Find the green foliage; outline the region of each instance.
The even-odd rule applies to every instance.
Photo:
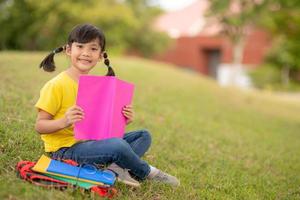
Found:
[[[75,25],[81,23],[91,23],[103,29],[107,37],[108,51],[118,52],[122,52],[134,49],[146,55],[150,55],[159,50],[158,46],[166,47],[165,37],[148,27],[146,32],[140,33],[142,29],[152,23],[153,18],[159,13],[158,9],[147,6],[146,1],[139,1],[138,7],[136,4],[131,4],[126,1],[110,0],[99,0],[77,1],[69,0],[61,1],[53,0],[49,1],[27,0],[17,0],[13,1],[5,0],[0,2],[0,26],[5,28],[1,31],[0,38],[0,49],[49,50],[65,44],[68,34]],[[148,43],[149,37],[154,40]]]
[[[147,6],[149,1],[145,0],[125,0],[126,4],[133,10],[135,18],[139,18],[139,26],[135,30],[131,30],[134,32],[134,37],[128,38],[128,43],[131,44],[129,51],[135,52],[136,50],[144,56],[149,57],[155,53],[156,54],[161,52],[167,48],[171,41],[167,34],[160,32],[156,32],[152,30],[152,21],[157,15],[161,14],[161,10],[155,7],[151,7]]]
[[[300,72],[300,58],[298,55],[300,51],[300,46],[298,45],[300,41],[300,27],[296,25],[300,23],[300,5],[299,1],[292,0],[290,1],[283,1],[279,0],[275,2],[269,2],[268,10],[273,12],[271,16],[265,13],[260,24],[272,33],[273,37],[273,46],[266,59],[266,63],[283,70],[287,68],[289,71],[287,75],[292,81],[300,83],[300,81],[298,77]]]
[[[275,95],[258,92],[247,93],[232,89],[221,89],[212,81],[191,73],[187,73],[172,66],[146,60],[127,57],[112,57],[118,77],[136,84],[134,103],[136,119],[131,125],[127,127],[127,131],[145,128],[151,132],[153,140],[150,150],[143,159],[151,164],[176,176],[181,180],[181,187],[175,188],[147,181],[142,183],[141,189],[133,189],[117,183],[119,194],[116,200],[151,200],[155,199],[166,200],[231,199],[283,199],[290,200],[299,199],[300,172],[299,129],[300,120],[299,116],[300,104],[298,100],[284,101]],[[56,199],[89,199],[90,197],[79,192],[70,190],[64,191],[43,189],[22,181],[16,177],[14,166],[20,160],[37,160],[42,153],[42,142],[38,134],[34,130],[36,112],[34,105],[38,97],[40,89],[45,82],[64,69],[68,62],[64,55],[57,55],[57,62],[58,70],[54,73],[46,73],[38,69],[37,65],[44,56],[46,52],[36,53],[0,52],[0,59],[0,141],[0,199],[18,199],[22,200],[39,199],[49,200]],[[95,67],[93,74],[104,74],[106,70],[103,65]]]
[[[272,87],[272,85],[281,83],[280,76],[280,71],[272,66],[268,65],[264,65],[250,72],[250,75],[256,87],[263,89],[271,89]]]
[[[263,64],[263,65],[254,70],[249,73],[254,84],[256,88],[263,89],[273,91],[282,91],[297,92],[300,90],[300,86],[298,82],[292,80],[288,85],[282,84],[282,73],[280,68],[276,65],[269,64],[267,63],[268,64]]]
[[[299,53],[300,49],[299,45],[300,39],[299,37],[299,41],[297,38],[297,41],[290,38],[289,39],[284,36],[279,37],[275,39],[277,40],[273,42],[273,48],[270,50],[266,60],[267,62],[268,63],[273,64],[275,68],[276,67],[281,69],[283,65],[288,65],[291,70],[296,70],[296,71],[300,69],[300,58],[297,54]]]
[[[133,51],[137,49],[138,49],[140,53],[146,57],[150,57],[154,53],[159,53],[165,50],[166,48],[170,43],[170,39],[167,35],[167,34],[160,32],[154,32],[150,30],[149,26],[148,26],[135,31],[137,32],[135,33],[140,35],[140,37],[130,39],[131,49]]]

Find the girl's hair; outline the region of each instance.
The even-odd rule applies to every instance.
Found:
[[[110,66],[110,61],[109,61],[107,53],[105,51],[105,45],[106,43],[104,33],[98,28],[92,25],[88,24],[82,24],[74,27],[70,33],[68,39],[67,43],[70,47],[71,46],[73,42],[83,43],[87,43],[96,39],[98,39],[101,50],[102,53],[103,51],[103,56],[105,65],[108,67],[108,71],[107,76],[115,76],[114,72]],[[62,46],[55,49],[47,56],[46,56],[40,64],[40,68],[43,68],[45,71],[50,72],[55,71],[55,68],[54,55],[63,51],[66,49],[66,46]]]

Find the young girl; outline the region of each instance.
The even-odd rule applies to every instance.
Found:
[[[118,176],[118,180],[134,186],[139,186],[139,181],[147,179],[161,182],[176,186],[180,185],[178,179],[150,165],[146,162],[140,159],[150,147],[151,137],[148,131],[142,130],[126,133],[124,138],[113,138],[105,140],[96,141],[92,140],[86,141],[76,141],[73,132],[73,124],[84,118],[84,110],[74,104],[76,100],[79,75],[88,74],[93,67],[103,58],[105,64],[110,70],[109,63],[105,49],[105,37],[102,31],[93,25],[83,24],[75,27],[69,35],[67,44],[54,50],[41,62],[40,67],[49,72],[54,71],[55,67],[53,58],[55,54],[65,51],[70,60],[70,67],[53,78],[44,85],[40,92],[40,96],[35,106],[38,110],[38,113],[35,126],[36,131],[41,134],[45,149],[53,159],[72,159],[80,164],[83,163],[99,165],[110,165],[108,168],[114,171]],[[133,121],[134,113],[133,109],[131,105],[126,105],[122,111],[127,120],[127,125]]]

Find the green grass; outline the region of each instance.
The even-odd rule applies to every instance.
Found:
[[[153,165],[178,177],[181,181],[181,187],[175,188],[151,182],[143,182],[141,189],[132,189],[117,183],[120,195],[115,199],[139,199],[143,200],[184,199],[300,199],[300,102],[281,99],[273,95],[255,92],[243,92],[233,88],[221,89],[212,81],[201,76],[177,69],[169,65],[146,60],[128,57],[113,57],[111,60],[119,77],[136,85],[134,100],[136,119],[134,123],[127,127],[127,131],[143,128],[149,129],[153,137],[153,142],[150,150],[144,159]],[[68,190],[64,192],[36,187],[17,178],[14,169],[15,164],[20,160],[35,160],[43,153],[43,146],[38,134],[34,130],[36,112],[33,106],[38,97],[40,89],[44,83],[60,71],[66,69],[68,62],[65,56],[58,56],[57,61],[58,71],[52,74],[44,72],[36,68],[46,53],[1,52],[0,57],[0,199],[72,199],[77,198],[86,199],[90,197],[77,191]],[[96,74],[105,74],[105,68],[100,65],[92,72]]]

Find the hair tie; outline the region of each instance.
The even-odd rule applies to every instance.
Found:
[[[55,48],[57,49],[53,50],[53,52],[51,53],[55,54],[60,52],[64,50],[64,45],[63,47]]]
[[[103,56],[106,60],[108,56],[107,55],[106,51],[103,52]]]

